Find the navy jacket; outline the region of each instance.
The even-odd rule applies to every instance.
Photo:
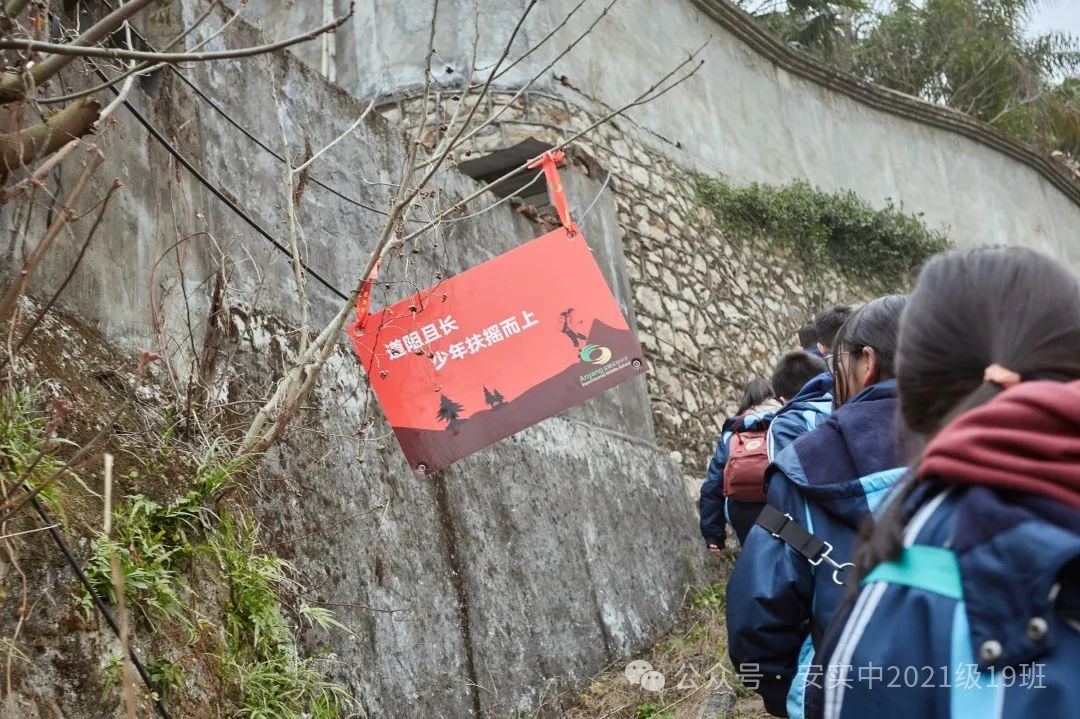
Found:
[[[700,519],[700,531],[707,544],[715,544],[722,547],[726,536],[725,498],[723,494],[723,472],[727,459],[729,445],[732,434],[738,429],[740,431],[765,429],[773,419],[775,410],[779,407],[777,402],[771,400],[749,410],[741,416],[728,418],[724,424],[713,455],[707,470],[707,474],[701,489],[699,501]]]
[[[1080,715],[1080,513],[1050,499],[981,487],[944,487],[931,482],[914,493],[908,503],[911,518],[905,531],[903,561],[884,564],[865,578],[859,595],[840,612],[815,662],[821,666],[822,680],[807,686],[807,716],[896,719],[931,716],[935,719],[1069,717]]]
[[[833,401],[833,378],[827,371],[813,378],[792,398],[779,409],[770,425],[767,437],[767,449],[770,460],[775,460],[778,455],[797,438],[813,429],[832,413]]]
[[[767,472],[769,504],[790,515],[806,529],[833,545],[832,558],[839,563],[852,561],[859,526],[865,516],[880,505],[902,472],[896,446],[895,424],[897,409],[895,380],[875,384],[854,397],[815,430],[804,435],[780,453]],[[734,568],[727,590],[727,621],[731,662],[746,675],[752,673],[768,710],[776,716],[802,716],[802,683],[813,653],[812,628],[826,628],[846,589],[834,581],[832,568],[825,564],[811,566],[807,559],[757,525],[751,531]]]

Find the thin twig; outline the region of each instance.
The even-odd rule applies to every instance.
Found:
[[[340,526],[360,517],[377,511],[384,508],[387,505],[379,505],[374,507],[355,513],[328,525],[319,530],[291,539],[283,540],[267,545],[269,549],[288,544],[292,544],[321,535],[332,529]]]
[[[137,64],[133,59],[129,64],[128,71],[128,76],[119,93],[101,112],[97,120],[93,126],[100,129],[114,111],[126,98],[130,91],[135,79],[132,73]],[[124,22],[125,34],[125,40],[129,51],[134,49],[131,26],[130,22]]]
[[[541,169],[536,176],[525,185],[518,189],[518,195],[509,195],[490,205],[478,211],[459,217],[453,218],[447,221],[447,225],[468,220],[484,214],[512,200],[515,196],[520,197],[520,193],[537,183],[545,175]]]
[[[578,44],[594,30],[597,24],[603,19],[618,0],[611,0],[599,15],[582,33],[543,68],[535,74],[516,91],[514,95],[504,103],[500,103],[499,108],[491,115],[461,138],[454,144],[460,144],[468,141],[492,124],[524,94],[531,86],[560,60],[573,50]],[[435,160],[428,160],[428,165]]]
[[[29,0],[10,0],[0,8],[0,32],[9,32],[14,25],[16,19],[23,11]]]
[[[436,157],[434,163],[412,191],[406,195],[403,204],[408,205],[421,189],[425,187],[434,176],[451,151],[455,148],[462,135],[468,127],[480,105],[484,99],[494,78],[495,73],[509,54],[514,40],[532,9],[536,4],[538,0],[530,0],[515,26],[493,71],[485,83],[461,126],[442,154]],[[426,121],[426,110],[422,119]],[[427,95],[425,90],[425,108]]]
[[[61,284],[48,301],[40,310],[34,320],[22,335],[14,347],[14,353],[18,353],[23,346],[65,289],[75,274],[94,236],[102,221],[111,198],[123,185],[117,178],[106,195],[100,207],[99,212],[84,241],[77,256]],[[0,363],[1,370],[5,363]]]
[[[72,206],[85,189],[92,174],[104,160],[104,156],[94,148],[89,154],[88,160],[75,185],[61,206],[53,223],[48,229],[39,244],[25,261],[17,277],[0,301],[0,322],[6,321],[10,316],[29,279],[30,274],[40,265],[52,243],[60,231],[73,215]]]
[[[129,649],[129,640],[125,590],[125,580],[117,551],[111,551],[109,558],[117,610],[117,619],[123,662],[123,683],[122,692],[127,719],[136,719],[136,698],[134,692],[135,677]],[[111,506],[113,455],[109,453],[104,453],[104,487],[105,491],[104,514],[104,527],[103,534],[106,540],[110,541],[112,510]]]
[[[401,184],[391,205],[385,225],[354,288],[336,314],[277,384],[273,394],[262,406],[249,426],[238,449],[238,456],[261,454],[274,445],[280,438],[317,380],[326,362],[337,347],[336,341],[353,311],[358,296],[376,263],[381,260],[398,225],[398,220],[411,201],[426,185],[438,169],[437,163],[412,190],[406,190],[415,169],[415,151],[420,143],[412,142],[409,147]],[[703,45],[633,101],[609,113],[557,146],[564,146],[631,108],[661,96],[696,73],[703,61],[685,75],[666,87],[661,87],[695,58],[704,49]],[[520,167],[485,185],[439,214],[419,230],[395,240],[395,247],[438,226],[441,220],[499,183],[524,171],[530,163],[524,163]],[[485,96],[481,93],[463,127],[467,127],[472,115]],[[532,0],[515,29],[515,33],[536,1]],[[512,36],[503,57],[513,41]]]
[[[154,0],[132,0],[126,4],[119,6],[70,42],[56,46],[66,51],[66,53],[55,53],[46,57],[22,72],[8,71],[0,75],[0,101],[8,102],[21,99],[31,94],[32,90],[46,82],[70,64],[74,58],[72,52],[82,49],[87,51],[111,34],[131,17],[149,5]],[[27,46],[40,41],[25,39],[0,39],[0,43],[7,43],[11,49],[31,49]],[[47,45],[56,45],[52,43],[43,43]]]
[[[59,525],[54,524],[47,526],[13,533],[0,536],[0,540],[5,540],[10,538],[51,530]]]
[[[285,108],[271,67],[269,75],[272,93],[277,109],[278,125],[282,140],[284,163],[283,182],[285,186],[285,202],[290,255],[300,312],[300,331],[299,354],[306,352],[309,337],[308,315],[309,309],[306,287],[306,275],[298,241],[298,224],[295,207],[298,193],[294,186],[294,174],[292,167],[291,151],[285,124],[284,112]]]
[[[542,38],[534,44],[522,55],[517,58],[496,74],[493,79],[497,80],[509,72],[515,67],[526,59],[534,52],[542,46],[565,26],[588,0],[580,0],[580,2],[566,14],[562,21],[551,30]],[[602,16],[606,13],[606,8]]]
[[[18,620],[10,642],[6,660],[6,695],[10,696],[12,692],[12,667],[19,636],[29,611],[28,588],[28,581],[25,573],[21,567],[13,544],[5,538],[4,545],[10,562],[20,576],[21,584],[21,602],[17,612]],[[7,500],[7,491],[6,484],[0,481],[0,491]],[[6,529],[6,523],[0,522],[0,528]],[[34,464],[42,457],[40,452]]]
[[[368,105],[354,123],[341,134],[317,152],[305,162],[292,170],[292,174],[298,174],[302,172],[318,159],[323,154],[353,132],[367,117],[373,109],[375,104],[374,96]]]
[[[599,200],[607,186],[612,176],[612,173],[609,169],[602,184],[592,201],[583,213],[579,221],[583,223]]]

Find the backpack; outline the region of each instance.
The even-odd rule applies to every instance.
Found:
[[[769,463],[767,451],[767,428],[757,430],[746,430],[733,433],[729,441],[728,456],[723,472],[723,495],[738,501],[764,503],[766,499],[764,484],[765,471]]]

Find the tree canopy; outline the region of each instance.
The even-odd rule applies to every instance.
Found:
[[[1045,150],[1080,155],[1080,41],[1063,31],[1034,35],[1028,33],[1031,17],[1041,0],[890,0],[870,6],[856,0],[739,0],[742,5],[780,38],[860,77],[919,98],[963,111],[992,125],[1016,139],[1033,144]]]

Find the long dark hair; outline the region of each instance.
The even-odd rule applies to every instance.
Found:
[[[1021,248],[982,249],[941,253],[922,268],[916,288],[908,301],[901,323],[896,368],[903,424],[909,433],[928,439],[958,415],[987,402],[1002,391],[998,385],[983,381],[986,367],[995,363],[1020,374],[1023,380],[1045,379],[1063,381],[1080,378],[1080,283],[1058,263],[1034,251]],[[916,460],[912,470],[857,552],[857,576],[861,578],[879,563],[898,557],[906,518],[902,507],[915,485]]]
[[[848,401],[854,393],[850,385],[847,369],[853,364],[855,358],[866,348],[873,349],[877,359],[879,378],[883,380],[893,377],[900,319],[908,296],[897,294],[882,297],[863,305],[846,320],[838,332],[833,346],[834,388],[835,403],[837,407]]]
[[[755,378],[748,383],[741,402],[734,416],[739,416],[743,414],[748,410],[774,397],[774,392],[769,382],[761,378]]]

